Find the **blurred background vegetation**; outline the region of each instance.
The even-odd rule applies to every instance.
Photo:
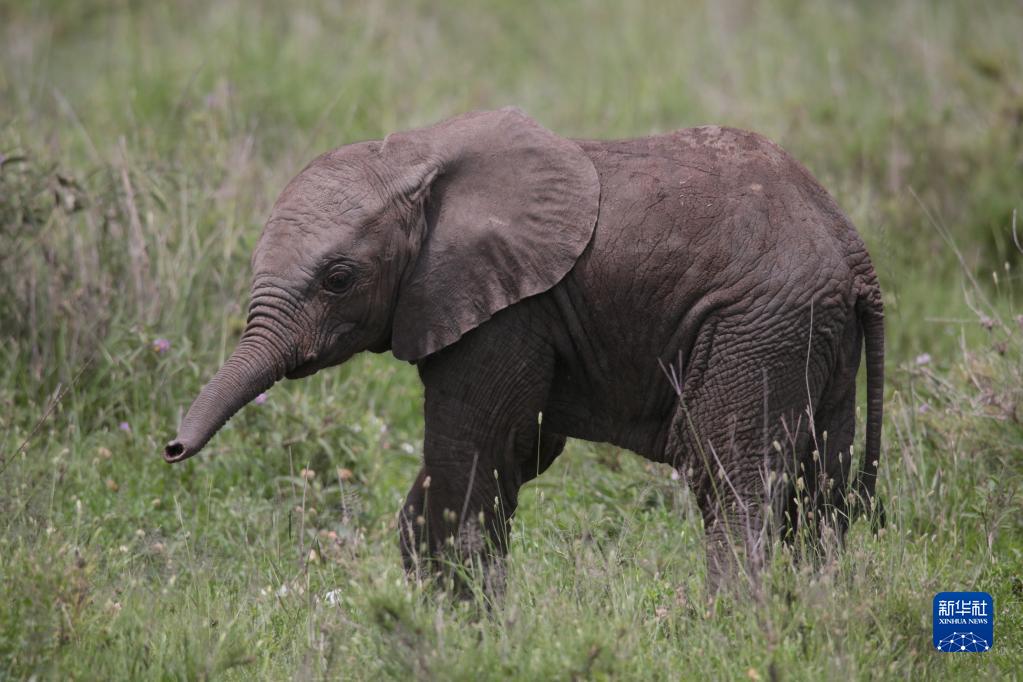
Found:
[[[1023,9],[1018,2],[595,2],[433,2],[9,0],[0,4],[0,673],[62,677],[435,677],[795,677],[896,675],[1021,669],[1023,438],[1023,253],[1013,241],[1014,220],[1023,236]],[[420,390],[414,369],[387,357],[360,357],[343,368],[273,388],[265,403],[244,409],[197,462],[169,469],[157,455],[193,394],[233,346],[244,320],[250,251],[279,188],[320,151],[473,110],[515,104],[566,137],[625,137],[711,122],[757,130],[782,144],[827,186],[864,235],[886,292],[890,374],[883,486],[893,522],[880,539],[855,526],[847,550],[816,573],[780,558],[759,602],[707,604],[702,595],[701,527],[684,491],[662,471],[616,449],[577,443],[523,498],[507,602],[483,619],[401,581],[392,519],[420,457]],[[967,658],[937,656],[929,650],[930,599],[937,590],[991,590],[999,604],[994,652]]]

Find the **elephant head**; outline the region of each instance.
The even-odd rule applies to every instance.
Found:
[[[594,166],[579,146],[546,130],[516,109],[467,114],[429,127],[342,147],[317,158],[289,183],[275,203],[252,258],[253,277],[247,325],[235,350],[191,405],[174,440],[165,445],[164,460],[179,463],[197,453],[234,413],[281,378],[298,378],[341,363],[360,350],[390,351],[401,360],[416,361],[449,345],[505,307],[551,288],[569,271],[590,240],[597,216],[599,184]]]

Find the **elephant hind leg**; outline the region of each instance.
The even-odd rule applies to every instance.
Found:
[[[716,395],[726,393],[723,382],[707,376],[698,387],[684,390],[673,424],[666,455],[690,485],[702,514],[706,538],[708,587],[713,592],[734,584],[739,577],[754,586],[767,557],[769,541],[767,524],[771,507],[766,461],[769,438],[765,442],[762,415],[752,401],[743,406],[715,407]],[[726,394],[736,395],[730,388]]]
[[[779,492],[778,510],[779,532],[782,539],[805,555],[815,560],[827,552],[828,540],[840,543],[848,526],[848,507],[846,497],[848,486],[855,421],[855,383],[837,390],[829,389],[813,413],[813,437],[804,436],[808,445],[793,451],[806,453],[788,458],[797,465],[789,464],[784,467],[790,481]]]
[[[808,466],[811,474],[807,476],[806,509],[815,516],[809,519],[814,525],[812,537],[819,541],[827,530],[833,530],[840,543],[849,524],[849,485],[853,454],[852,450],[855,432],[856,384],[861,340],[858,327],[854,318],[843,337],[843,348],[821,400],[814,413],[814,440]]]
[[[769,553],[772,530],[777,522],[784,525],[783,511],[811,450],[812,439],[807,404],[819,401],[829,370],[823,340],[814,339],[810,362],[806,364],[807,342],[792,324],[789,334],[771,333],[759,334],[720,325],[697,340],[690,371],[686,375],[664,456],[680,471],[693,490],[703,516],[707,545],[708,586],[715,592],[740,576],[755,588]],[[758,356],[756,348],[770,349]]]

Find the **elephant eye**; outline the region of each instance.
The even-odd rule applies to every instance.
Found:
[[[350,287],[352,279],[352,273],[348,268],[335,266],[328,272],[323,281],[323,287],[327,290],[333,293],[342,293]]]

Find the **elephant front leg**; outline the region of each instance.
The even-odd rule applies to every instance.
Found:
[[[486,592],[500,591],[503,583],[503,559],[509,547],[510,523],[517,506],[519,482],[504,465],[488,451],[468,443],[435,436],[430,439],[436,444],[443,443],[443,458],[435,457],[424,466],[423,522],[419,547],[427,553],[436,574],[438,567],[461,588],[467,587],[471,577],[481,578]]]
[[[549,468],[557,457],[563,452],[567,440],[564,435],[542,431],[538,438],[533,438],[534,445],[529,448],[531,456],[522,462],[520,469],[523,484],[537,477]]]
[[[463,338],[456,347],[433,356],[419,366],[425,389],[425,418],[424,463],[399,516],[400,542],[406,569],[417,576],[442,574],[453,579],[461,589],[467,586],[466,576],[481,569],[486,589],[499,592],[503,581],[503,558],[508,549],[511,520],[517,506],[518,492],[524,480],[534,476],[560,453],[564,438],[552,437],[537,441],[537,414],[543,409],[550,382],[554,359],[548,346],[528,334],[509,317],[494,320]]]
[[[503,555],[507,548],[510,518],[516,507],[518,487],[542,473],[562,453],[566,438],[556,434],[543,434],[535,446],[525,446],[510,437],[508,447],[520,450],[527,447],[530,454],[535,450],[538,454],[520,463],[518,482],[514,477],[514,472],[510,472],[502,487],[499,468],[485,473],[494,476],[494,484],[482,481],[476,487],[474,478],[482,471],[477,453],[474,467],[470,465],[470,476],[463,488],[456,485],[453,490],[449,482],[461,478],[461,458],[455,458],[459,463],[452,477],[434,467],[428,471],[424,465],[409,491],[398,517],[399,544],[406,573],[419,581],[428,577],[435,562],[431,558],[448,551],[467,557],[481,554],[489,559],[488,566],[493,579],[497,564],[494,560]],[[464,512],[459,508],[460,527],[452,524],[454,507],[443,506],[442,500],[458,503],[459,491],[470,490],[470,483],[475,491],[469,495],[462,494]],[[475,519],[470,518],[465,500],[471,500],[474,495],[481,501],[471,507],[480,510]],[[429,506],[431,495],[435,503]]]
[[[399,546],[405,571],[409,576],[413,576],[419,581],[427,576],[427,568],[424,560],[429,554],[427,550],[426,521],[426,507],[427,495],[430,483],[424,466],[420,471],[414,482],[398,515]]]
[[[435,457],[420,470],[399,515],[399,540],[404,566],[408,574],[419,580],[437,576],[454,581],[457,591],[464,591],[469,585],[468,577],[481,570],[486,592],[499,591],[503,578],[503,558],[507,551],[511,518],[517,506],[518,482],[513,478],[502,482],[502,466],[495,466],[494,458],[468,443],[447,441],[443,436],[434,436],[427,439],[443,452],[444,458]]]

